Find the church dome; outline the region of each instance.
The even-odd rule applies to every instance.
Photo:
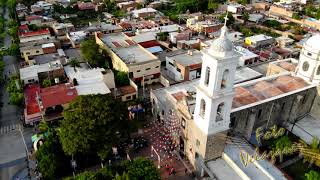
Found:
[[[226,25],[221,28],[221,32],[220,37],[212,41],[211,45],[208,51],[209,51],[210,54],[217,57],[224,57],[230,55],[232,55],[234,51],[234,47],[232,42],[227,38],[228,29],[227,29]]]
[[[318,54],[320,53],[320,44],[319,46],[320,40],[320,34],[315,34],[317,35],[314,35],[310,38],[304,43],[303,48],[308,51],[313,53]]]

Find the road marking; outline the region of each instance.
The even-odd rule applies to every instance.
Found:
[[[3,126],[0,126],[0,134],[6,134],[12,131],[19,130],[20,126],[20,124],[18,123],[14,124],[11,124]]]

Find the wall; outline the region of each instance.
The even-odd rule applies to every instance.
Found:
[[[316,95],[316,88],[312,88],[307,90],[278,99],[249,108],[235,112],[231,113],[231,122],[230,126],[237,132],[247,138],[259,127],[263,126],[269,128],[275,124],[280,125],[284,123],[289,122],[293,123],[296,120],[303,117],[310,112],[312,106]]]
[[[37,46],[34,47],[34,48],[22,51],[21,52],[21,56],[25,58],[26,62],[27,61],[29,56],[41,55],[44,54],[43,49],[41,47]]]
[[[28,42],[32,41],[43,40],[41,39],[46,39],[50,38],[50,35],[41,35],[37,36],[25,37],[21,37],[20,35],[19,39],[20,37],[20,43]]]
[[[42,49],[44,54],[48,54],[57,52],[56,47],[52,46],[54,47],[50,47],[44,48]]]

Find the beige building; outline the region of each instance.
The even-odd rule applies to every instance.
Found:
[[[128,72],[129,78],[133,80],[136,84],[141,85],[146,84],[150,84],[154,82],[159,82],[160,74],[160,61],[157,57],[141,46],[133,41],[127,36],[123,33],[116,33],[106,34],[96,33],[95,36],[97,44],[102,48],[106,50],[110,56],[112,60],[113,68],[119,71]]]

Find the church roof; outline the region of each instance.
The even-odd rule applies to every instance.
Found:
[[[264,100],[272,98],[292,92],[296,90],[302,89],[309,86],[303,79],[287,74],[289,75],[283,75],[272,78],[260,79],[252,83],[248,82],[241,84],[235,88],[235,94],[232,107],[234,109],[247,105],[252,104]]]

